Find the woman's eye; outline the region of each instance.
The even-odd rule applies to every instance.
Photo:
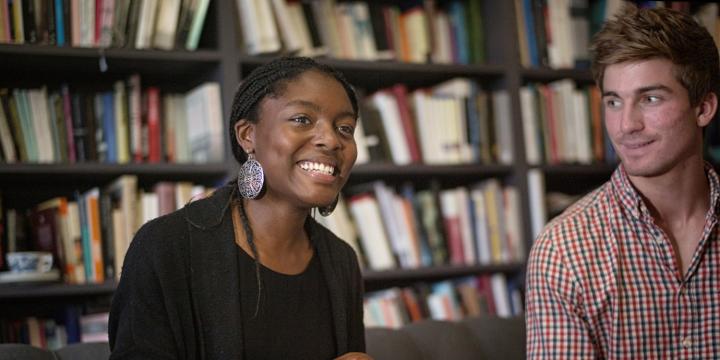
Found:
[[[302,124],[307,124],[311,123],[311,121],[309,117],[302,115],[298,116],[296,116],[291,118],[292,121]]]
[[[340,132],[346,135],[352,136],[354,134],[355,128],[355,127],[348,125],[342,125],[338,127],[338,128]]]

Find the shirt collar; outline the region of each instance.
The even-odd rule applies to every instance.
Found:
[[[632,216],[640,220],[647,220],[651,219],[651,215],[637,190],[633,186],[622,164],[621,163],[613,173],[610,181],[614,189],[620,203]],[[720,179],[711,164],[704,162],[704,168],[710,187],[710,211],[708,215],[713,216],[717,214],[720,203]]]

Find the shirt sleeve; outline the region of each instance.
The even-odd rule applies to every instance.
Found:
[[[533,248],[528,261],[526,310],[527,332],[527,351],[528,359],[595,359],[599,353],[592,338],[582,305],[581,288],[554,243],[547,234],[539,237]]]

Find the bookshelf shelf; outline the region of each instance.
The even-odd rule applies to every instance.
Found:
[[[524,265],[520,263],[511,263],[509,264],[477,265],[448,265],[428,267],[413,269],[401,269],[380,271],[364,270],[363,275],[366,290],[373,290],[396,286],[407,285],[418,282],[424,282],[482,274],[499,273],[513,274],[524,268]]]
[[[369,90],[375,90],[382,87],[401,82],[412,88],[430,86],[454,77],[468,77],[490,81],[499,80],[505,73],[506,67],[497,65],[473,65],[409,63],[393,61],[375,61],[345,60],[321,58],[319,62],[327,64],[343,72],[351,83]],[[239,61],[241,65],[241,73],[245,75],[271,58],[264,56],[242,56]]]
[[[576,194],[582,194],[600,185],[608,180],[618,164],[611,164],[601,163],[590,165],[545,165],[540,167],[545,175],[546,187],[548,191],[558,191]]]
[[[101,284],[68,285],[63,283],[43,284],[6,284],[0,285],[0,301],[43,298],[76,297],[101,296],[111,295],[116,286],[116,282],[106,282]]]
[[[577,82],[587,84],[593,83],[593,79],[590,70],[572,69],[533,68],[523,68],[521,72],[522,79],[526,82],[548,82],[563,79],[571,79]]]
[[[135,174],[142,178],[189,179],[212,178],[220,178],[228,172],[228,165],[223,163],[211,164],[177,164],[159,163],[125,164],[80,163],[73,164],[0,164],[0,184],[11,182],[30,182],[34,183],[57,182],[66,179],[74,181],[85,180],[96,182],[106,178],[111,179],[124,174]]]
[[[192,79],[217,67],[222,58],[222,53],[217,50],[179,51],[141,50],[118,48],[84,48],[58,47],[46,45],[16,45],[0,44],[0,67],[7,69],[26,68],[27,72],[4,73],[5,81],[15,81],[28,85],[27,71],[33,73],[30,78],[41,80],[35,87],[53,80],[78,82],[87,79],[97,79],[98,75],[121,76],[136,72],[146,74],[145,79],[156,81],[171,79]],[[100,63],[102,58],[108,66],[104,72],[101,68]]]
[[[474,177],[478,179],[490,177],[505,176],[511,174],[513,170],[512,166],[504,165],[486,165],[474,164],[452,165],[434,165],[416,164],[400,166],[388,163],[369,163],[367,164],[358,165],[351,171],[351,177],[349,181],[353,183],[363,181],[380,178],[387,179],[414,179],[443,178],[448,179]]]

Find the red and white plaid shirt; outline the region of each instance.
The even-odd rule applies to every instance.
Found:
[[[674,255],[673,246],[664,231],[656,224],[639,194],[632,186],[622,166],[615,171],[610,181],[586,196],[549,224],[533,246],[528,263],[527,286],[527,356],[532,359],[705,359],[720,358],[720,245],[717,219],[720,191],[718,175],[706,164],[706,172],[710,187],[710,208],[706,216],[702,238],[694,254],[688,271],[683,276]]]

